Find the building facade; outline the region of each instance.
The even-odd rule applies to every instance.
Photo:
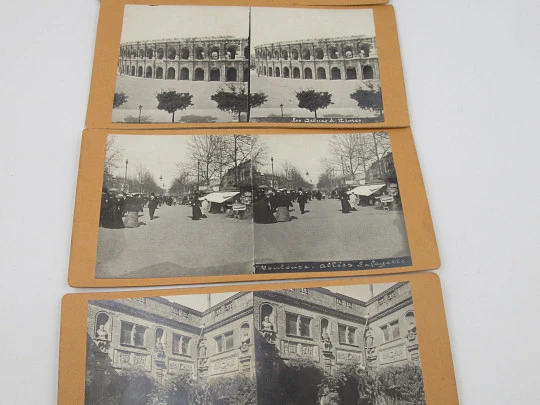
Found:
[[[334,80],[380,80],[376,41],[375,37],[361,36],[350,36],[352,37],[331,38],[284,42],[261,45],[255,47],[255,67],[258,75],[263,76],[296,79]]]
[[[150,79],[202,81],[241,82],[247,82],[249,78],[249,54],[248,39],[229,37],[208,37],[202,38],[169,39],[148,41],[129,42],[121,44],[118,63],[118,74]]]
[[[365,180],[367,184],[384,182],[389,183],[397,183],[397,178],[395,166],[392,152],[388,152],[382,157],[377,161],[373,162],[367,170],[366,169]]]
[[[408,283],[399,283],[365,302],[321,288],[239,293],[202,312],[174,303],[160,297],[96,301],[91,301],[88,306],[87,373],[86,404],[99,404],[112,374],[128,369],[137,369],[149,375],[162,384],[179,374],[188,374],[194,381],[241,375],[258,380],[258,398],[264,398],[264,392],[277,390],[279,372],[292,360],[305,359],[317,365],[330,375],[341,365],[354,363],[360,367],[373,369],[410,362],[419,363],[418,348],[411,291]],[[191,405],[188,394],[176,403]]]

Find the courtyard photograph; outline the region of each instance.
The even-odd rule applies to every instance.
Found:
[[[389,135],[385,132],[354,134],[270,135],[108,135],[99,223],[96,278],[140,278],[305,272],[380,269],[412,265],[398,182]]]
[[[300,405],[426,405],[412,291],[409,282],[399,282],[280,290],[267,290],[205,294],[174,295],[88,301],[86,342],[85,405],[151,405],[262,405],[277,404]]]

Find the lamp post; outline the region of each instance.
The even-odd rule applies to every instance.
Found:
[[[275,188],[275,184],[274,167],[274,159],[272,155],[271,160],[272,176],[272,187]]]
[[[140,124],[141,120],[142,107],[143,109],[142,105],[139,105],[139,114],[138,121]]]
[[[128,189],[127,182],[127,173],[128,163],[128,159],[126,159],[125,164],[125,171],[124,186],[124,190],[126,193]]]
[[[283,110],[284,105],[282,104],[280,104],[281,112],[281,117],[283,118],[284,117]]]

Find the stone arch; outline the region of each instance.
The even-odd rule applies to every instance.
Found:
[[[330,323],[328,319],[324,317],[322,317],[320,321],[320,331],[321,337],[325,331],[329,334],[330,334]]]
[[[227,69],[226,74],[226,81],[230,81],[234,82],[237,81],[237,69],[235,68],[231,67]]]
[[[292,59],[294,60],[298,60],[299,58],[299,53],[297,49],[293,49],[292,52]]]
[[[228,59],[232,60],[236,59],[237,49],[237,47],[233,45],[229,45],[226,49]]]
[[[330,59],[338,59],[339,57],[339,53],[337,48],[335,47],[331,47],[329,50],[329,55]]]
[[[244,59],[248,60],[250,57],[249,47],[247,46],[245,47],[244,48]]]
[[[289,78],[290,74],[289,68],[288,67],[284,67],[283,70],[283,77],[285,78]]]
[[[158,347],[160,342],[163,345],[166,341],[166,335],[163,328],[159,327],[157,327],[155,331],[155,347]]]
[[[145,77],[148,78],[152,78],[152,68],[151,66],[147,66],[146,69]]]
[[[348,46],[343,47],[343,57],[346,58],[353,58],[354,54],[353,49],[351,46],[347,45]]]
[[[268,70],[268,76],[272,77],[273,76],[273,72],[272,67],[269,67]]]
[[[277,50],[275,50],[274,53],[274,59],[279,59],[280,57],[279,51]]]
[[[167,58],[170,59],[176,59],[176,49],[174,48],[169,48],[167,52]]]
[[[281,57],[283,58],[281,59],[288,60],[289,54],[288,56],[288,51],[286,50],[282,50]]]
[[[311,68],[307,67],[304,70],[304,79],[313,79],[313,76]]]
[[[369,57],[370,55],[370,45],[366,43],[364,43],[360,45],[359,48],[361,52],[363,57]]]
[[[218,60],[220,57],[220,51],[218,47],[212,47],[209,51],[210,59],[214,60]]]
[[[259,326],[262,331],[263,328],[262,323],[267,315],[268,317],[270,322],[272,322],[274,326],[274,332],[277,332],[277,326],[276,317],[277,319],[276,311],[272,305],[268,303],[261,303],[259,311],[260,315]]]
[[[205,58],[205,53],[203,48],[199,47],[195,50],[195,58],[199,60],[201,60]]]
[[[196,81],[204,81],[205,74],[203,69],[201,68],[196,68],[193,75],[193,80]]]
[[[190,77],[189,70],[187,67],[184,67],[180,69],[179,78],[181,80],[189,80],[189,75]]]
[[[243,75],[243,82],[248,82],[249,80],[250,75],[250,71],[249,68],[244,68]]]
[[[152,48],[148,48],[146,51],[146,57],[150,59],[152,59],[154,55],[154,52]]]
[[[184,60],[185,60],[189,59],[190,53],[189,49],[185,47],[181,49],[180,54],[180,58]]]
[[[209,73],[209,80],[212,81],[220,81],[220,70],[217,68],[212,68]]]
[[[163,48],[158,48],[156,52],[156,58],[159,59],[163,59],[164,55],[164,51]]]
[[[139,49],[138,57],[140,58],[144,58],[145,54],[145,53],[144,49],[140,48],[142,49]]]
[[[167,79],[170,80],[174,80],[176,77],[176,72],[174,68],[173,67],[169,67],[167,70]]]
[[[280,70],[280,69],[281,68],[277,67],[275,69],[275,77],[281,77],[280,72],[281,74]]]
[[[267,68],[265,65],[263,68],[263,73],[266,77],[267,73]]]
[[[340,68],[336,67],[333,67],[331,70],[331,80],[340,80],[341,78],[341,72]]]
[[[304,49],[302,53],[302,59],[305,60],[310,60],[311,58],[311,53],[309,49]]]
[[[295,79],[299,79],[300,77],[300,69],[298,67],[294,67],[293,70],[293,78]]]
[[[95,321],[94,338],[100,337],[98,335],[98,329],[99,331],[101,327],[103,324],[103,329],[107,334],[107,340],[111,340],[111,327],[112,321],[108,313],[104,312],[99,312],[96,314]]]
[[[369,65],[367,65],[362,68],[362,76],[364,80],[373,79],[374,77],[374,73],[373,68]]]
[[[163,68],[161,67],[157,67],[155,73],[155,78],[158,79],[163,79]]]
[[[317,68],[317,79],[326,79],[326,71],[324,67],[321,67]]]
[[[131,76],[136,76],[136,68],[133,64],[133,66],[131,66]]]
[[[315,51],[315,59],[321,60],[324,59],[324,52],[322,48],[316,48]]]
[[[353,80],[357,79],[357,72],[355,67],[347,67],[346,70],[345,75],[346,73],[346,80]]]
[[[143,77],[143,67],[141,66],[138,67],[137,76],[139,77]]]

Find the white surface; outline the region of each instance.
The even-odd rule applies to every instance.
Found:
[[[442,280],[461,404],[540,404],[538,384],[540,354],[538,308],[540,223],[539,219],[540,195],[538,188],[540,133],[538,122],[540,62],[540,3],[536,0],[512,1],[462,0],[395,0],[412,126],[436,229],[443,265],[439,273]],[[56,396],[60,303],[62,294],[75,291],[67,286],[66,280],[81,131],[84,123],[90,79],[98,6],[95,0],[6,1],[0,17],[2,60],[0,64],[2,133],[0,140],[1,231],[0,252],[4,280],[0,284],[2,366],[0,370],[1,404],[55,404]]]

